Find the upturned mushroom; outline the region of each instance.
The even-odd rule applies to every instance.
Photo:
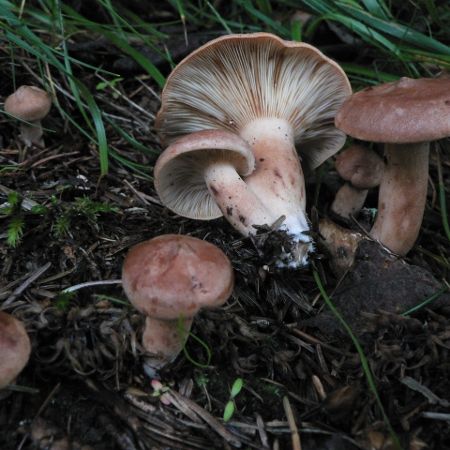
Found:
[[[338,191],[331,206],[331,211],[344,219],[350,219],[351,216],[356,216],[364,205],[367,196],[368,190],[378,186],[381,182],[384,170],[384,162],[377,153],[370,149],[361,145],[355,144],[347,148],[336,157],[335,164],[336,171],[345,182]]]
[[[144,363],[148,373],[154,372],[174,360],[181,350],[188,336],[194,317],[200,309],[219,307],[230,297],[234,284],[234,278],[231,263],[224,253],[213,244],[190,236],[168,234],[151,239],[134,246],[127,255],[123,264],[122,277],[123,288],[131,303],[141,312],[147,316],[142,341],[144,347],[150,355]]]
[[[27,363],[29,359],[31,348],[30,340],[23,324],[11,315],[0,310],[0,389],[4,388],[13,382],[23,369]]]
[[[346,136],[334,127],[333,121],[336,112],[352,90],[344,71],[335,63],[309,44],[288,42],[265,32],[245,35],[229,35],[214,40],[195,51],[181,62],[170,75],[162,94],[162,105],[157,117],[156,125],[163,144],[167,145],[188,134],[205,130],[221,130],[237,134],[249,144],[255,159],[255,170],[250,174],[244,175],[248,198],[256,205],[263,205],[267,213],[260,216],[262,222],[246,214],[237,220],[233,212],[241,209],[234,206],[232,215],[227,213],[228,205],[216,199],[221,193],[208,188],[218,207],[209,218],[217,217],[219,212],[246,234],[256,234],[255,225],[273,225],[265,221],[267,215],[270,222],[284,217],[279,230],[287,235],[294,249],[282,264],[294,267],[305,265],[313,245],[309,232],[309,223],[305,212],[306,198],[302,164],[309,169],[315,168],[341,148]],[[180,215],[184,212],[176,207],[184,202],[174,198],[197,194],[183,193],[175,181],[162,183],[166,190],[173,188],[179,193],[167,192],[156,180],[156,187],[163,202],[169,197],[172,201],[166,205]],[[246,224],[243,231],[238,222]],[[170,176],[175,179],[177,175],[174,171]]]
[[[404,256],[413,246],[418,236],[422,221],[426,202],[428,174],[429,142],[450,136],[450,79],[445,78],[431,79],[424,78],[420,79],[401,78],[397,81],[367,88],[353,95],[344,103],[336,116],[335,122],[337,127],[351,136],[361,140],[384,143],[386,165],[379,192],[378,213],[370,235],[393,252]]]
[[[251,226],[252,223],[267,223],[277,220],[261,201],[255,197],[242,177],[249,174],[254,170],[255,162],[253,154],[247,142],[234,133],[217,130],[206,130],[189,134],[173,142],[161,155],[154,168],[155,185],[163,203],[181,215],[192,219],[207,220],[220,217],[224,214],[230,223],[245,236],[255,231]]]
[[[22,85],[12,94],[6,98],[4,106],[5,112],[20,120],[21,137],[27,146],[37,145],[44,146],[43,133],[41,124],[41,120],[46,117],[50,110],[52,102],[49,94],[45,91],[35,86]]]

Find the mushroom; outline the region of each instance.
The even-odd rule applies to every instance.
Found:
[[[44,147],[44,142],[42,137],[43,133],[41,124],[41,120],[48,114],[51,107],[51,98],[49,94],[40,88],[33,86],[22,85],[12,94],[6,98],[4,106],[5,112],[13,116],[21,121],[20,126],[21,136],[27,146],[37,145]]]
[[[305,265],[313,247],[305,210],[306,203],[304,178],[300,158],[306,168],[313,169],[341,148],[346,136],[334,127],[333,121],[336,111],[351,92],[349,81],[341,68],[317,49],[305,43],[288,42],[268,33],[223,36],[204,45],[183,60],[169,76],[162,94],[162,104],[155,123],[164,146],[185,135],[202,130],[222,130],[237,134],[249,144],[255,159],[255,171],[245,176],[247,195],[255,205],[263,205],[269,215],[268,219],[281,223],[278,230],[287,235],[294,249],[283,264],[294,267]],[[245,234],[256,234],[255,225],[271,225],[266,222],[259,222],[253,217],[244,215],[241,220],[246,221]],[[158,194],[164,199],[168,196],[157,183]],[[222,214],[227,215],[219,201],[218,206]],[[267,214],[262,214],[260,219],[265,220]]]
[[[225,216],[232,225],[244,235],[248,235],[255,231],[251,226],[252,223],[266,223],[277,220],[259,199],[255,197],[241,176],[249,175],[254,169],[255,163],[253,154],[247,142],[234,133],[217,130],[206,130],[189,134],[173,142],[159,157],[154,169],[155,186],[163,203],[180,215],[194,219],[207,220]]]
[[[145,367],[151,373],[174,360],[181,350],[188,336],[194,317],[201,308],[213,308],[221,305],[230,297],[234,284],[233,270],[230,261],[220,249],[210,243],[190,236],[167,234],[146,241],[136,245],[128,252],[123,265],[122,276],[123,288],[131,303],[146,316],[145,328],[142,339],[143,346],[151,356],[146,359]]]
[[[8,385],[13,382],[28,362],[31,349],[31,344],[23,323],[7,313],[0,311],[0,389],[4,388]]]
[[[338,191],[331,206],[331,211],[344,219],[350,219],[351,216],[355,216],[362,208],[367,197],[368,189],[373,188],[379,185],[381,181],[384,169],[384,161],[380,158],[376,152],[366,147],[356,144],[354,144],[337,155],[335,163],[336,172],[346,181]]]
[[[404,256],[413,246],[418,236],[422,221],[426,202],[428,174],[429,142],[446,137],[450,135],[450,79],[445,78],[433,79],[412,79],[404,77],[397,81],[367,88],[355,94],[346,101],[336,116],[335,122],[337,127],[351,136],[366,141],[385,143],[385,152],[386,166],[379,190],[378,213],[370,235],[393,252]]]

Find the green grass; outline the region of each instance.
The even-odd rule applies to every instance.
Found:
[[[382,0],[340,0],[304,0],[299,2],[292,0],[234,0],[225,8],[217,10],[209,0],[198,1],[168,0],[164,6],[173,12],[173,16],[157,23],[146,21],[120,3],[109,0],[97,0],[97,3],[109,20],[100,23],[84,16],[63,1],[51,0],[27,2],[0,0],[0,43],[8,59],[12,61],[10,77],[15,80],[17,72],[27,71],[43,87],[64,100],[55,103],[62,118],[81,134],[98,150],[100,175],[108,174],[110,159],[148,177],[149,168],[138,164],[131,159],[121,156],[111,143],[117,136],[123,139],[132,151],[156,155],[159,150],[142,144],[129,128],[106,112],[101,93],[91,89],[86,80],[92,77],[103,83],[103,89],[109,90],[107,81],[115,82],[118,78],[116,74],[76,59],[70,54],[67,43],[72,40],[101,37],[124,54],[132,58],[148,76],[148,82],[157,91],[163,87],[166,75],[138,49],[144,46],[159,54],[169,65],[173,65],[171,53],[163,49],[172,37],[165,31],[165,27],[181,24],[188,40],[187,26],[206,28],[215,32],[235,33],[265,31],[274,33],[286,39],[314,41],[322,24],[331,22],[361,42],[361,49],[369,53],[371,59],[367,64],[344,62],[343,66],[355,86],[364,86],[393,80],[403,75],[416,76],[427,76],[437,67],[450,69],[450,47],[443,42],[450,41],[450,6],[436,6],[433,1],[420,4],[422,11],[406,14],[399,1],[386,3]],[[307,11],[313,15],[306,24],[290,20],[296,10]],[[78,114],[69,113],[72,107],[76,108]],[[434,37],[431,30],[435,30],[440,39]],[[116,84],[121,88],[122,80]]]
[[[68,103],[75,106],[79,113],[78,118],[74,119],[68,107],[63,107],[61,100],[54,102],[62,118],[67,121],[90,142],[98,148],[100,171],[101,176],[108,174],[110,157],[131,169],[136,169],[148,177],[148,167],[142,167],[125,158],[120,157],[108,142],[106,128],[109,127],[125,139],[128,144],[138,152],[142,151],[142,145],[124,128],[101,108],[97,94],[89,89],[85,82],[74,74],[83,70],[89,76],[117,79],[118,75],[83,62],[71,56],[67,49],[67,40],[79,34],[89,34],[93,37],[101,35],[124,53],[129,55],[139,64],[160,89],[164,84],[166,79],[157,68],[128,42],[138,39],[156,50],[154,43],[156,39],[165,36],[154,28],[147,28],[153,35],[141,33],[127,22],[126,10],[121,16],[109,1],[101,2],[111,17],[112,24],[108,25],[93,22],[83,17],[67,5],[59,1],[46,0],[39,3],[40,7],[27,6],[22,12],[19,3],[0,0],[1,19],[0,24],[1,35],[0,42],[8,53],[7,57],[15,63],[11,72],[11,77],[15,86],[16,73],[20,67],[33,76],[44,89],[55,94],[63,95]],[[26,61],[31,57],[34,61],[33,68]],[[147,148],[146,153],[150,152],[156,155],[157,151]],[[63,86],[69,86],[69,91],[63,90]]]

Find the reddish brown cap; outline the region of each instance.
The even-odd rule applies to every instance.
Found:
[[[43,119],[49,112],[52,104],[50,95],[46,91],[34,86],[22,85],[14,93],[7,97],[5,101],[4,108],[6,112],[21,120],[31,122]]]
[[[0,311],[0,390],[11,383],[19,374],[28,362],[31,349],[30,340],[23,324],[12,316],[4,312]]]
[[[203,220],[211,220],[222,216],[223,214],[209,191],[204,178],[204,172],[208,165],[213,162],[224,161],[232,165],[240,176],[248,176],[254,169],[255,163],[254,156],[247,142],[235,134],[227,131],[213,130],[206,130],[192,133],[177,140],[162,153],[155,164],[154,171],[155,187],[163,204],[181,216]]]
[[[344,102],[335,119],[336,126],[349,135],[365,141],[388,143],[411,143],[431,141],[450,136],[450,79],[445,78],[429,79],[412,79],[404,77],[397,81],[367,88],[353,95]]]
[[[339,150],[345,142],[345,135],[334,127],[334,116],[342,103],[352,92],[347,76],[337,63],[326,57],[316,48],[304,43],[285,41],[269,33],[227,35],[211,41],[195,51],[179,63],[168,78],[162,94],[162,103],[156,122],[162,142],[169,143],[181,136],[197,131],[208,129],[228,130],[237,134],[252,121],[262,118],[276,118],[285,120],[293,127],[295,143],[305,165],[314,168]]]
[[[213,244],[190,236],[169,234],[157,237],[141,243],[132,248],[127,255],[124,262],[122,274],[123,287],[127,296],[136,308],[148,316],[162,320],[174,320],[180,318],[192,318],[200,308],[221,306],[231,294],[234,283],[234,278],[231,263],[225,254]]]
[[[352,186],[358,189],[368,189],[380,185],[384,170],[384,163],[381,157],[374,151],[360,145],[354,144],[337,155],[335,163],[335,167],[339,175],[345,180],[351,183]]]

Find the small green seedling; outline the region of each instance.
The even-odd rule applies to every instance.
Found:
[[[56,308],[61,311],[67,311],[69,308],[71,301],[75,297],[76,293],[74,292],[60,292],[56,297],[54,301]]]
[[[23,201],[22,197],[15,191],[8,192],[8,194],[6,203],[0,207],[0,218],[7,218],[8,220],[6,239],[7,244],[11,247],[15,248],[20,244],[25,228],[25,219],[27,215],[42,215],[46,214],[47,210],[44,206],[40,205],[33,201]]]
[[[230,394],[230,398],[226,405],[224,409],[223,418],[224,422],[228,422],[232,417],[234,413],[236,408],[234,400],[243,388],[244,382],[242,378],[237,378],[234,382],[231,388]]]

